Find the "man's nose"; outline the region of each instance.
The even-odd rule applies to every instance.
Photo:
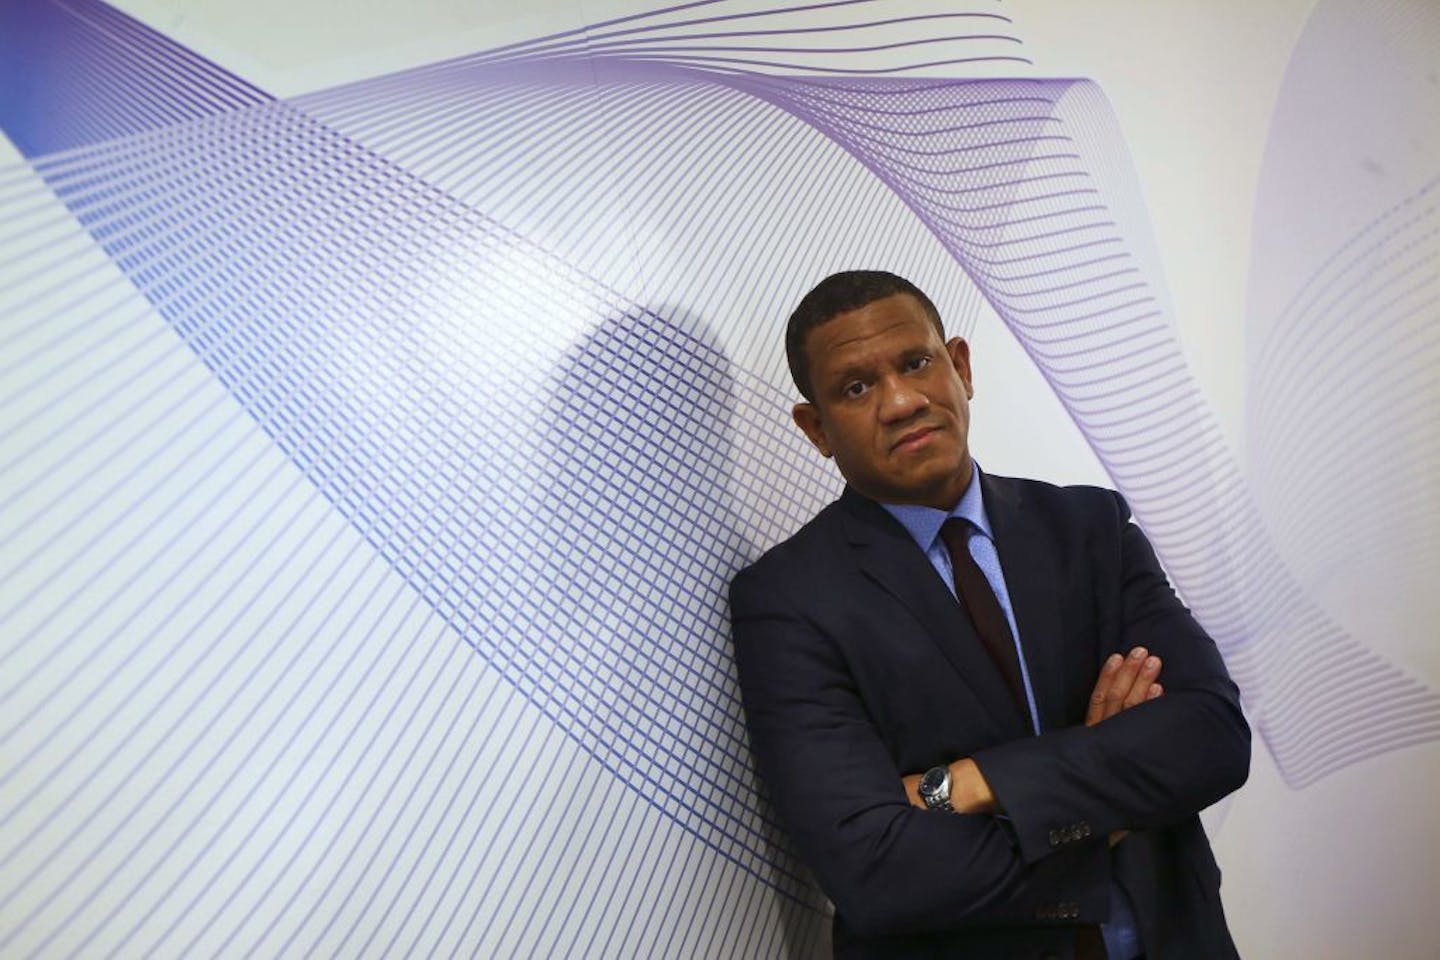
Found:
[[[912,417],[929,405],[928,397],[911,383],[901,378],[888,378],[880,384],[880,417],[887,422],[901,421]]]

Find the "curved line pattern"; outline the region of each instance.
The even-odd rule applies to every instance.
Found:
[[[6,38],[7,55],[0,59],[0,88],[5,91],[5,135],[27,156],[35,157],[260,104],[272,99],[265,93],[114,8],[94,0],[21,0],[0,5],[0,37]]]

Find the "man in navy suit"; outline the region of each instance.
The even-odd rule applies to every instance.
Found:
[[[935,306],[909,282],[886,272],[854,271],[829,277],[803,298],[787,329],[787,356],[803,401],[793,418],[822,455],[833,458],[848,484],[841,498],[735,578],[731,590],[736,655],[754,755],[785,829],[835,905],[834,952],[843,957],[1090,958],[1224,958],[1236,956],[1219,900],[1220,875],[1196,813],[1240,786],[1249,774],[1249,730],[1218,650],[1175,595],[1121,496],[1113,492],[982,474],[968,452],[969,401],[973,393],[968,344],[946,339]]]

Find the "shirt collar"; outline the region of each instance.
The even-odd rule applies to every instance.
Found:
[[[944,522],[951,517],[959,517],[968,521],[989,539],[993,537],[984,504],[982,487],[979,481],[981,472],[978,464],[973,462],[971,481],[953,509],[947,512],[925,506],[908,504],[879,504],[898,520],[923,551],[928,552],[934,543]]]

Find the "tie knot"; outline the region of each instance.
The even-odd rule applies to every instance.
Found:
[[[940,531],[941,537],[951,551],[962,550],[968,551],[968,540],[973,526],[969,520],[959,517],[950,517],[943,524]]]

